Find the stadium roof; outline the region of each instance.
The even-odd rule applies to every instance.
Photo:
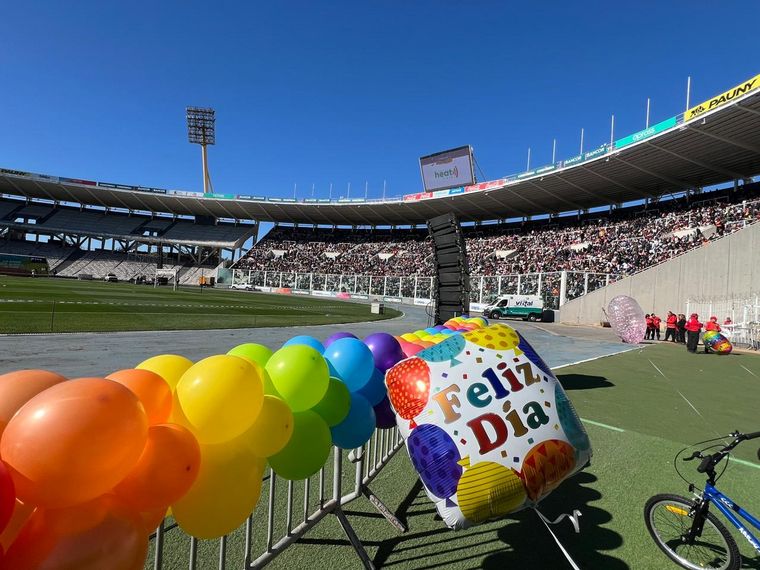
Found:
[[[119,185],[0,169],[0,192],[13,195],[133,210],[239,219],[310,224],[347,225],[397,225],[420,224],[437,215],[453,212],[463,221],[491,220],[571,211],[637,200],[760,175],[760,80],[759,76],[657,125],[567,160],[503,179],[432,193],[420,193],[383,201],[361,200],[303,200],[215,194],[208,197],[195,193]]]

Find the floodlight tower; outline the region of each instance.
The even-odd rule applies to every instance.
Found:
[[[186,110],[188,137],[190,143],[200,144],[202,151],[203,185],[205,194],[213,192],[208,168],[207,153],[207,145],[215,145],[215,111],[210,108],[187,107]]]

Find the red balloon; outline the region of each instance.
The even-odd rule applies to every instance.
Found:
[[[4,530],[0,534],[0,544],[6,551],[13,542],[23,526],[36,509],[33,505],[25,504],[18,500],[16,500],[11,518]]]
[[[424,409],[429,399],[430,385],[430,371],[426,362],[420,358],[414,357],[401,362],[389,370],[386,374],[386,383],[390,400],[397,414],[404,419],[412,420]]]
[[[5,529],[12,515],[16,501],[14,484],[9,471],[4,463],[0,460],[0,534]]]
[[[13,544],[9,547],[4,560],[6,567],[16,570],[39,570],[43,569],[68,570],[137,570],[143,567],[148,551],[148,535],[138,514],[130,511],[116,501],[113,496],[105,496],[83,504],[61,509],[37,509],[24,526]]]

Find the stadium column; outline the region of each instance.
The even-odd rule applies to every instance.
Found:
[[[559,306],[561,307],[565,304],[567,295],[567,271],[563,270],[561,273],[560,291]]]

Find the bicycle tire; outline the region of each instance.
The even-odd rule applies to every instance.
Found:
[[[655,515],[658,507],[669,505],[673,508],[666,510],[676,517],[672,519],[679,522],[681,532],[687,531],[691,526],[693,519],[688,514],[696,502],[674,494],[658,494],[649,499],[644,508],[645,524],[650,535],[662,552],[678,565],[689,570],[701,570],[705,568],[712,568],[716,570],[740,570],[741,560],[738,546],[723,523],[711,512],[707,511],[705,530],[712,526],[716,532],[714,541],[706,542],[703,531],[702,541],[706,551],[711,547],[722,546],[725,550],[726,561],[719,565],[704,566],[711,563],[705,557],[701,563],[692,562],[674,550],[662,537],[656,528]],[[688,553],[694,545],[684,546]],[[705,556],[709,559],[709,553],[705,552]],[[686,513],[678,512],[679,508]],[[676,528],[675,521],[672,526]]]

